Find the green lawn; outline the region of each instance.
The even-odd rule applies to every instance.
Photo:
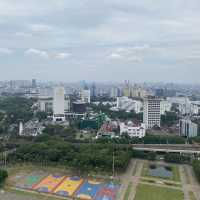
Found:
[[[177,166],[172,166],[173,170],[173,180],[177,182],[180,182],[180,178],[179,167]]]
[[[124,195],[124,200],[128,200],[131,190],[131,189],[133,186],[134,185],[130,182],[126,190],[125,197]]]
[[[193,192],[191,191],[189,192],[190,200],[196,200],[196,198]]]
[[[136,160],[135,166],[132,172],[132,175],[135,176],[136,174],[137,169],[138,165],[138,162]]]
[[[134,200],[183,200],[184,198],[183,194],[181,190],[172,189],[168,188],[154,186],[142,184],[140,184],[137,188],[136,196]]]

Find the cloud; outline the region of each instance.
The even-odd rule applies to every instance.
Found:
[[[31,55],[42,57],[40,58],[51,59],[61,59],[59,60],[65,59],[70,57],[71,55],[70,53],[62,52],[56,52],[58,53],[51,52],[47,52],[42,50],[31,48],[25,51],[25,55],[33,56]]]
[[[119,60],[119,59],[123,61],[123,60],[126,61],[138,62],[142,62],[144,60],[140,57],[135,55],[132,55],[122,54],[114,52],[112,53],[108,56],[109,59],[118,60]]]
[[[12,16],[16,17],[33,16],[38,16],[42,15],[43,16],[58,10],[62,9],[62,7],[61,0],[37,0],[7,0],[3,1],[0,1],[0,16]]]
[[[27,55],[33,55],[38,56],[42,58],[46,58],[45,59],[49,58],[49,56],[47,52],[45,51],[43,51],[36,49],[31,48],[25,51],[26,56]]]
[[[47,32],[52,30],[52,27],[50,25],[44,24],[31,24],[30,26],[29,24],[29,29],[34,32]]]
[[[142,62],[143,60],[141,57],[137,56],[133,56],[128,58],[129,61],[138,62]]]
[[[150,45],[146,44],[143,45],[133,46],[124,47],[120,47],[116,49],[117,52],[124,53],[125,53],[140,52],[152,49]]]
[[[72,55],[69,53],[56,53],[54,56],[54,58],[59,59],[65,59],[70,57]]]
[[[34,36],[30,33],[22,32],[17,32],[16,31],[15,36],[22,37],[26,38]]]
[[[114,59],[119,59],[124,58],[118,53],[111,53],[109,56],[109,58]]]
[[[20,71],[25,69],[28,71],[27,65],[34,65],[35,63],[30,63],[28,59],[22,59],[18,58],[26,51],[25,55],[31,56],[32,59],[41,58],[37,60],[37,65],[42,66],[46,69],[45,78],[47,74],[54,79],[67,73],[61,74],[58,70],[54,69],[55,62],[58,61],[60,67],[66,72],[66,67],[65,62],[59,62],[61,60],[69,62],[71,67],[68,76],[68,80],[83,79],[84,77],[83,73],[77,74],[78,69],[85,69],[86,78],[88,76],[88,72],[85,66],[93,66],[100,71],[90,77],[100,80],[105,78],[105,74],[102,66],[105,66],[108,72],[106,79],[116,79],[120,80],[130,75],[132,79],[149,79],[147,80],[167,79],[173,77],[176,82],[180,76],[180,66],[189,70],[199,66],[200,62],[197,56],[188,59],[189,55],[197,55],[192,52],[200,52],[200,41],[199,37],[200,33],[200,1],[196,0],[167,0],[169,1],[157,0],[156,4],[152,1],[146,0],[135,1],[131,0],[105,0],[101,1],[97,0],[72,0],[2,0],[0,3],[0,41],[1,47],[5,47],[9,50],[0,50],[2,55],[9,54],[11,50],[15,50],[10,60],[8,55],[1,59],[0,67],[3,69],[2,78],[7,71],[7,78],[10,78],[10,72],[7,67],[15,66]],[[173,70],[169,70],[167,78],[161,69],[163,65],[173,67]],[[37,70],[33,67],[28,74],[31,76],[38,74]],[[193,81],[193,76],[187,75],[184,79]],[[118,66],[116,77],[112,77],[113,71]],[[195,68],[195,74],[200,74],[200,69]],[[126,74],[122,75],[124,66],[126,66]],[[137,63],[133,69],[133,62]],[[42,62],[47,60],[51,62]]]
[[[6,48],[0,48],[0,54],[4,54],[8,55],[13,53],[13,50]]]

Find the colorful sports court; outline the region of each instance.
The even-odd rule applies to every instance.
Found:
[[[41,181],[40,183],[33,187],[33,189],[38,191],[41,192],[48,193],[52,193],[57,187],[64,179],[66,177],[62,176],[58,176],[50,175],[48,176]]]
[[[30,190],[42,193],[46,193],[57,196],[64,197],[78,198],[82,200],[116,200],[118,189],[119,191],[120,185],[115,184],[111,183],[106,183],[102,181],[92,180],[84,180],[84,179],[77,176],[73,176],[71,177],[67,176],[53,175],[48,175],[44,173],[39,173],[35,172],[28,175],[21,175],[16,176],[16,177],[18,181],[14,182],[16,187],[21,189]]]
[[[82,185],[83,181],[84,180],[78,177],[68,177],[55,189],[54,193],[61,196],[73,196],[73,195],[77,189],[78,188]]]
[[[87,181],[85,181],[78,191],[77,191],[75,196],[78,198],[83,199],[91,200],[94,199],[94,198],[99,190],[103,187],[103,183],[102,182],[98,182],[89,180]]]

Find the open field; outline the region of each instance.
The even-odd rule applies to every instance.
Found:
[[[106,178],[90,176],[79,176],[67,169],[56,167],[40,167],[31,165],[25,166],[18,166],[8,169],[9,175],[5,189],[5,193],[0,195],[0,200],[56,200],[63,199],[70,200],[74,199],[95,200],[152,200],[165,200],[166,198],[172,200],[200,200],[200,188],[196,180],[193,172],[191,166],[183,165],[167,164],[163,162],[153,162],[142,160],[138,160],[132,159],[126,172],[117,177],[113,184],[106,176]],[[159,166],[166,166],[171,167],[170,171],[174,177],[166,178],[150,176],[146,175],[147,171],[152,163]]]
[[[170,200],[183,200],[183,192],[180,190],[166,188],[162,187],[147,185],[143,184],[139,184],[139,187],[138,185],[136,196],[134,200]]]

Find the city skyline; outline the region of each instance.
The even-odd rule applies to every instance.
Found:
[[[120,1],[113,0],[105,1],[88,1],[45,0],[41,1],[37,0],[31,0],[27,1],[23,0],[8,0],[0,2],[0,23],[1,31],[0,44],[1,73],[0,80],[21,79],[30,79],[34,77],[40,80],[65,81],[70,82],[85,80],[101,82],[107,81],[118,82],[125,80],[132,80],[135,82],[157,82],[200,83],[198,76],[200,70],[199,66],[200,62],[200,41],[199,37],[200,31],[199,11],[200,7],[200,2],[197,0],[188,1],[184,0],[156,1],[157,2],[144,0],[136,2],[130,0]]]

